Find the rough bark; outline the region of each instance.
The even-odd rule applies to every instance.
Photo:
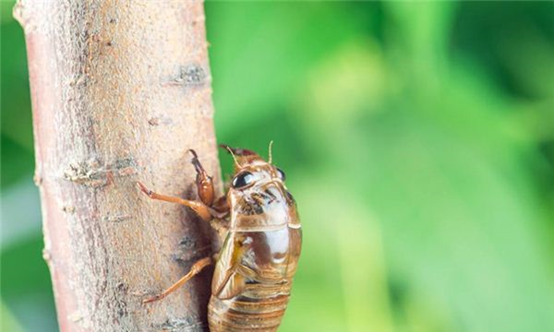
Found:
[[[45,241],[44,256],[51,271],[59,323],[61,331],[207,331],[205,315],[209,293],[210,272],[205,271],[176,293],[154,304],[142,305],[141,300],[160,291],[180,278],[196,260],[210,254],[213,235],[209,228],[184,207],[150,200],[138,191],[135,185],[138,179],[156,191],[195,198],[194,173],[187,150],[194,147],[206,168],[219,184],[219,170],[215,140],[203,5],[201,1],[132,1],[90,0],[86,1],[20,0],[13,13],[25,29],[32,96],[36,161],[36,181],[41,193]]]

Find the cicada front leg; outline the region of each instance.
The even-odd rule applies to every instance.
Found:
[[[188,150],[193,156],[191,162],[195,168],[197,174],[196,177],[196,182],[198,195],[201,201],[208,206],[212,206],[214,202],[215,196],[215,192],[212,178],[205,170],[199,160],[196,152],[192,149]]]
[[[217,199],[215,197],[215,191],[212,179],[205,170],[199,160],[196,152],[192,149],[188,150],[193,156],[191,162],[195,168],[197,174],[196,179],[197,190],[198,196],[203,203],[216,211],[218,215],[214,217],[221,219],[228,215],[229,209],[225,195]]]
[[[205,170],[199,160],[195,151],[191,149],[189,152],[193,155],[193,159],[191,161],[197,173],[196,178],[197,192],[198,196],[203,203],[210,208],[213,217],[211,225],[217,232],[220,236],[226,232],[228,228],[228,222],[225,218],[229,213],[229,205],[228,207],[226,196],[223,196],[217,199],[215,197],[215,191],[212,179]]]
[[[194,158],[191,161],[194,166],[197,173],[196,180],[197,189],[199,200],[189,200],[157,193],[149,189],[143,184],[141,182],[137,182],[139,189],[150,198],[183,205],[190,208],[200,217],[206,221],[210,221],[214,219],[222,219],[228,215],[229,209],[224,198],[224,197],[216,200],[215,197],[213,182],[211,176],[208,175],[199,161],[196,152],[191,149],[190,151]]]

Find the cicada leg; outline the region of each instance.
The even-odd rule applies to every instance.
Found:
[[[189,272],[179,280],[161,293],[153,297],[143,300],[143,304],[149,303],[160,300],[164,298],[182,286],[188,281],[198,274],[206,267],[213,263],[212,257],[206,257],[194,263]]]
[[[197,174],[196,177],[196,182],[198,195],[201,201],[208,206],[212,206],[215,198],[214,187],[212,179],[205,170],[199,160],[196,152],[192,149],[188,150],[193,156],[191,162],[195,168]]]
[[[165,195],[156,193],[149,189],[143,184],[140,182],[136,182],[140,190],[149,197],[153,199],[160,200],[168,202],[180,204],[186,206],[190,208],[200,217],[205,221],[209,221],[218,216],[220,213],[210,208],[200,201],[186,200],[178,197],[170,196]]]
[[[217,211],[221,214],[218,218],[222,218],[228,213],[229,209],[227,202],[224,196],[217,199],[215,197],[215,192],[213,183],[212,178],[205,170],[199,160],[196,152],[192,148],[188,151],[193,155],[193,159],[191,161],[197,173],[196,180],[197,189],[198,195],[200,199],[204,204]]]
[[[215,199],[214,187],[212,179],[207,173],[198,159],[198,157],[195,151],[191,149],[190,152],[194,157],[191,161],[194,166],[197,173],[196,180],[197,190],[200,200],[187,200],[177,197],[160,194],[152,191],[140,182],[137,182],[139,189],[150,198],[179,204],[189,207],[199,216],[206,221],[210,221],[214,219],[222,219],[227,216],[229,212],[229,208],[225,197],[222,197]]]

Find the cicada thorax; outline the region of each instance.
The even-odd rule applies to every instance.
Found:
[[[238,183],[243,187],[231,188],[228,194],[231,214],[230,227],[215,267],[208,317],[211,332],[252,331],[276,331],[284,314],[290,295],[292,283],[301,249],[301,231],[295,204],[293,198],[287,190],[275,167],[250,153],[244,158],[238,160],[241,166],[238,172],[247,172],[251,174],[250,183]]]

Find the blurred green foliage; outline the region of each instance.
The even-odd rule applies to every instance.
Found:
[[[288,186],[297,198],[304,226],[304,249],[292,299],[280,331],[454,331],[554,331],[554,84],[554,2],[408,2],[207,2],[206,6],[218,141],[266,152],[268,141],[275,140],[274,159],[288,174]],[[2,2],[1,28],[2,190],[2,327],[7,331],[56,331],[55,314],[47,268],[41,258],[42,246],[38,195],[31,185],[33,165],[31,114],[23,32],[7,12],[13,3]],[[224,170],[231,167],[229,158],[223,158]]]

